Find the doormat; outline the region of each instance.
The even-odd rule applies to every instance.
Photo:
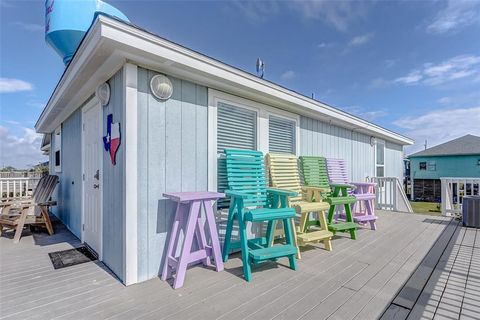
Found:
[[[58,269],[67,267],[79,264],[97,260],[97,256],[92,252],[85,246],[82,246],[77,248],[67,250],[48,253],[51,261],[53,265],[54,269]]]

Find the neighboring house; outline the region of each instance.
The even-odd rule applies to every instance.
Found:
[[[440,202],[441,198],[441,188],[440,177],[480,177],[480,137],[472,135],[467,135],[436,146],[416,153],[409,156],[411,167],[411,178],[413,185],[413,200]]]
[[[352,179],[362,181],[371,176],[390,176],[403,179],[403,147],[414,143],[411,139],[275,84],[152,34],[126,22],[100,15],[94,21],[67,67],[36,125],[37,132],[50,135],[50,170],[61,177],[57,196],[58,204],[56,214],[74,234],[97,251],[101,260],[127,285],[157,277],[163,263],[165,242],[172,223],[175,206],[161,195],[165,192],[184,191],[221,190],[225,186],[221,168],[217,162],[224,148],[238,148],[342,158],[347,161]],[[120,143],[113,166],[109,153],[104,150],[102,138],[107,136],[107,120],[110,113],[120,128]],[[173,89],[172,97],[164,99],[156,97]]]

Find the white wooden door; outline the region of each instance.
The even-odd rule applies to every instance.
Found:
[[[96,101],[92,101],[85,106],[82,113],[83,125],[83,146],[82,150],[83,158],[83,238],[82,240],[92,248],[98,254],[101,260],[102,252],[102,157],[102,151],[103,147],[102,140],[102,121],[100,104]]]

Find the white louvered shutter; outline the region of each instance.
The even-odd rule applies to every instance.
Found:
[[[218,192],[223,192],[228,186],[226,171],[226,165],[224,149],[236,149],[257,150],[257,112],[223,103],[218,103],[217,108],[217,151],[218,155],[217,188]],[[228,207],[228,201],[223,200],[218,202],[218,208],[221,209]]]
[[[269,152],[284,153],[296,154],[296,130],[295,121],[273,116],[269,116]]]

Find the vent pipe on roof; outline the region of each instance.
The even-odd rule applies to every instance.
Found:
[[[128,22],[128,18],[120,11],[114,7],[100,0],[84,0],[80,1],[62,0],[45,0],[45,40],[62,58],[65,64],[68,65],[83,38],[98,14],[106,14]]]

